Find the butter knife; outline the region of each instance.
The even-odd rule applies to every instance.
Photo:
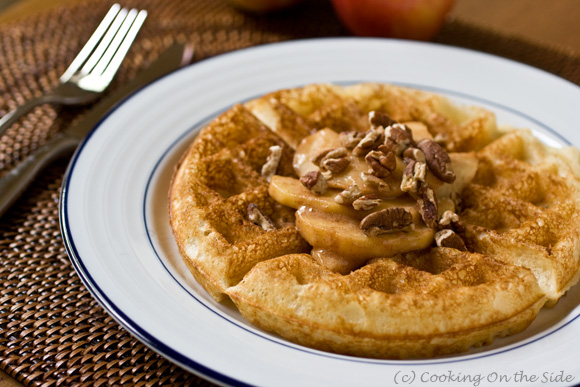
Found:
[[[8,209],[30,184],[42,169],[58,158],[72,154],[85,137],[108,112],[127,97],[154,80],[170,72],[190,63],[193,57],[193,47],[187,44],[177,44],[173,45],[165,51],[149,66],[133,79],[110,94],[97,103],[79,119],[75,121],[65,130],[55,135],[43,146],[39,148],[0,179],[0,217]]]

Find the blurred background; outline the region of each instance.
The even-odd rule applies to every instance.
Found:
[[[460,20],[470,24],[494,30],[498,32],[532,40],[536,43],[549,45],[565,50],[570,50],[576,53],[580,53],[580,0],[456,0],[449,14],[450,18]],[[0,0],[0,22],[11,20],[66,3],[72,3],[79,0]],[[258,8],[266,3],[284,2],[286,0],[230,0],[234,2],[249,4],[257,4]],[[305,2],[317,1],[322,2],[332,0],[301,0]],[[417,0],[404,0],[411,3]],[[368,2],[365,0],[359,3]],[[379,2],[384,0],[374,0]]]
[[[490,28],[505,33],[533,40],[539,43],[558,46],[563,49],[572,50],[580,54],[580,0],[554,0],[550,1],[540,0],[457,0],[450,16],[462,19],[485,28]]]

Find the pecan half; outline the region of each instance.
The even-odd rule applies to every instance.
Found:
[[[371,111],[369,114],[369,122],[371,125],[376,127],[381,126],[385,128],[394,124],[398,122],[394,120],[388,115],[388,114],[376,111]]]
[[[387,149],[394,152],[398,156],[402,154],[408,147],[415,147],[416,145],[414,141],[412,136],[412,132],[405,126],[397,123],[390,126],[385,129],[385,142],[384,144]]]
[[[346,148],[342,147],[337,148],[330,148],[322,151],[311,158],[311,160],[314,164],[319,165],[323,162],[328,159],[336,159],[341,158],[347,156],[348,152]]]
[[[301,177],[300,181],[303,185],[314,193],[320,195],[325,193],[328,187],[326,179],[323,174],[319,171],[310,171]]]
[[[344,147],[351,150],[357,146],[362,139],[366,136],[366,132],[354,131],[350,131],[348,132],[341,132],[339,136],[340,136],[341,143],[342,143]]]
[[[270,147],[268,153],[266,163],[262,167],[261,171],[261,175],[270,183],[272,177],[276,174],[282,155],[282,146],[275,145]]]
[[[411,194],[415,194],[418,192],[421,182],[425,182],[426,176],[426,165],[424,162],[420,162],[407,158],[408,162],[404,170],[400,188],[403,192],[407,192]]]
[[[365,157],[365,159],[370,166],[372,171],[368,172],[378,177],[386,177],[390,175],[395,170],[397,165],[395,153],[391,152],[386,153],[379,151],[370,151]]]
[[[402,156],[404,160],[407,159],[415,160],[416,161],[425,163],[426,159],[424,153],[419,149],[415,147],[410,147],[403,151]]]
[[[349,186],[344,190],[338,194],[334,198],[335,202],[344,205],[349,205],[351,204],[362,195],[361,191],[356,184],[352,184],[354,185]]]
[[[360,223],[360,228],[363,229],[366,235],[371,236],[402,231],[409,231],[415,228],[412,219],[412,214],[407,209],[398,207],[393,207],[374,212],[366,216]]]
[[[327,170],[335,174],[339,173],[343,171],[348,167],[350,163],[350,159],[346,157],[342,157],[340,158],[327,158],[321,162],[320,166],[322,170]]]
[[[417,147],[422,150],[425,155],[427,165],[433,174],[446,183],[454,183],[456,176],[452,169],[451,160],[441,145],[434,141],[429,139],[423,139],[417,143]]]
[[[366,133],[364,138],[357,144],[353,150],[353,154],[356,156],[361,156],[365,155],[372,150],[378,147],[384,140],[385,133],[383,127],[378,127],[376,128],[372,128]]]
[[[314,164],[319,165],[322,171],[329,171],[333,173],[339,173],[346,169],[350,163],[350,159],[346,157],[348,155],[348,151],[345,147],[335,148],[327,149],[314,156],[311,160]]]
[[[370,210],[378,206],[382,201],[378,195],[373,194],[369,194],[360,197],[353,201],[352,205],[355,210],[360,211],[358,210],[366,211]]]
[[[443,230],[439,231],[435,234],[435,242],[438,247],[444,247],[453,248],[462,251],[467,251],[467,248],[462,238],[452,230],[448,229]]]
[[[435,228],[437,224],[438,206],[434,191],[427,183],[421,183],[418,192],[419,197],[417,201],[419,213],[420,213],[423,220],[427,226],[431,228]]]
[[[247,208],[248,219],[255,224],[259,226],[266,231],[271,231],[276,229],[272,221],[262,213],[259,209],[256,204],[250,203]]]

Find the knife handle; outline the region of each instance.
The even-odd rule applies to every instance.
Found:
[[[73,153],[79,143],[77,138],[58,133],[46,144],[39,148],[0,179],[0,217],[9,208],[30,184],[38,174],[44,168],[53,161],[62,156]]]
[[[54,98],[51,94],[47,94],[38,98],[26,101],[24,104],[19,106],[15,109],[7,113],[2,117],[0,119],[0,136],[15,123],[24,115],[31,111],[35,107],[42,104],[54,102]]]

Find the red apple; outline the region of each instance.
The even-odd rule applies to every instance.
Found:
[[[286,8],[288,8],[297,4],[303,0],[229,0],[233,5],[243,10],[262,13],[277,11]]]
[[[442,27],[447,13],[451,10],[454,0],[331,0],[338,16],[347,28],[356,35],[365,36],[387,37],[420,40],[430,40]]]

